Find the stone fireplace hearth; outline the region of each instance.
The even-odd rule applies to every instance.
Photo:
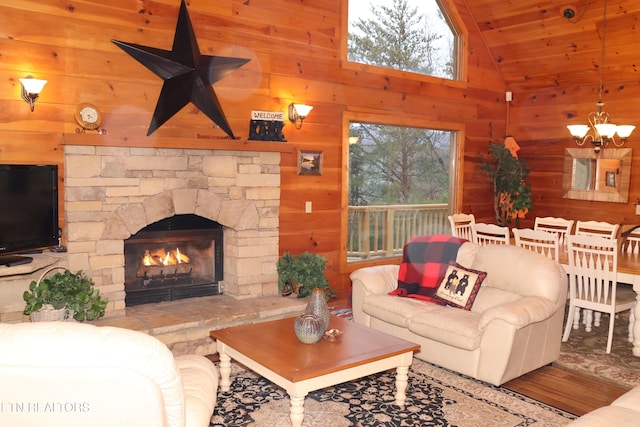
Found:
[[[278,222],[280,197],[279,153],[209,150],[74,146],[66,145],[65,150],[65,232],[68,249],[68,263],[71,270],[83,270],[93,279],[99,289],[110,301],[107,314],[123,311],[125,307],[124,241],[148,225],[175,215],[192,214],[217,222],[223,226],[224,277],[220,286],[224,295],[236,298],[251,298],[277,295]]]

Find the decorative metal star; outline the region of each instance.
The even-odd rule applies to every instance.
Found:
[[[249,59],[201,55],[184,0],[182,0],[172,50],[170,51],[115,40],[111,41],[164,80],[164,82],[147,135],[147,137],[190,102],[196,106],[233,139],[235,138],[212,86],[216,82],[246,63]]]

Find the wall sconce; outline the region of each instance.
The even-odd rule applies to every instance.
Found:
[[[289,105],[289,120],[294,123],[294,127],[297,129],[300,129],[304,120],[307,116],[309,112],[314,108],[308,105],[302,104],[297,104],[293,103]]]
[[[31,110],[33,113],[34,109],[34,104],[47,81],[47,80],[36,79],[29,75],[24,78],[19,79],[22,85],[22,89],[21,96],[26,102],[30,104]]]
[[[349,144],[349,145],[353,145],[358,143],[360,138],[357,136],[351,136],[348,138]]]

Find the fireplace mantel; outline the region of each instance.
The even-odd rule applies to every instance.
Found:
[[[206,135],[199,135],[195,138],[176,138],[145,136],[138,136],[132,137],[121,135],[114,135],[110,134],[100,135],[96,133],[63,133],[62,145],[117,147],[164,148],[242,151],[267,152],[293,153],[296,147],[286,142],[276,142],[241,140],[233,140],[225,138],[218,138]]]

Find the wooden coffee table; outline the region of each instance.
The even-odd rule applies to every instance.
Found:
[[[335,316],[331,316],[329,328],[339,329],[344,334],[335,341],[322,340],[314,344],[303,344],[296,338],[293,325],[295,317],[211,331],[210,336],[216,340],[220,360],[221,390],[228,391],[230,387],[230,362],[232,358],[267,379],[286,390],[290,397],[291,406],[290,417],[293,426],[301,427],[304,416],[304,398],[309,392],[356,379],[390,369],[396,368],[396,388],[395,401],[398,406],[404,407],[408,377],[408,370],[413,358],[413,352],[419,350],[420,346],[412,343]]]

